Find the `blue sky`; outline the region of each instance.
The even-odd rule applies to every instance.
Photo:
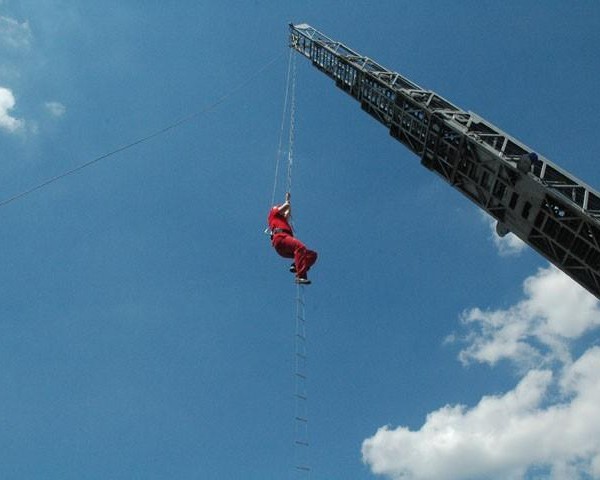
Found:
[[[285,88],[288,22],[307,23],[463,108],[474,111],[595,188],[600,187],[597,84],[600,6],[597,2],[287,1],[93,1],[1,0],[0,5],[0,201],[198,112],[195,119],[0,208],[2,222],[0,348],[0,477],[10,479],[270,479],[293,478],[293,344],[296,285],[262,233],[271,196]],[[600,479],[600,391],[599,306],[596,300],[529,249],[495,239],[488,220],[466,199],[420,165],[418,160],[304,58],[298,58],[293,186],[294,215],[300,238],[320,253],[305,294],[309,342],[309,403],[312,479]]]

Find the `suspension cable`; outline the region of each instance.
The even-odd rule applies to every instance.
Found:
[[[241,90],[245,87],[277,61],[278,61],[283,54],[280,54],[260,68],[253,74],[245,78],[245,80],[212,103],[191,114],[181,118],[166,126],[132,142],[117,148],[55,176],[12,196],[0,201],[0,208],[29,195],[51,184],[86,168],[107,158],[115,155],[154,138],[193,120],[197,117],[207,113],[226,101],[235,93]]]
[[[278,146],[276,153],[275,170],[273,186],[270,206],[274,205],[280,176],[280,164],[284,153],[282,149],[283,139],[287,120],[289,115],[287,150],[287,162],[285,186],[287,192],[291,192],[292,183],[293,150],[295,123],[295,112],[296,68],[296,57],[292,49],[290,49],[290,55],[288,61],[288,67],[286,79],[286,86]]]
[[[286,79],[286,85],[283,110],[282,113],[281,124],[277,149],[276,153],[275,170],[274,181],[271,199],[269,206],[274,205],[279,176],[279,167],[282,154],[282,146],[286,120],[286,117],[288,109],[288,102],[290,87],[291,70],[293,58],[295,58],[293,50],[289,49],[288,65]]]
[[[288,159],[287,180],[286,191],[291,193],[292,187],[292,174],[294,146],[295,122],[295,114],[296,104],[295,100],[296,94],[296,56],[294,55],[292,63],[291,100],[289,133],[288,146]]]

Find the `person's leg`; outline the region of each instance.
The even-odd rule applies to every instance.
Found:
[[[293,242],[294,238],[288,235],[284,234],[277,234],[273,237],[272,244],[279,255],[285,258],[295,258],[295,251],[297,247],[297,243]]]
[[[295,252],[296,276],[298,278],[306,278],[308,271],[311,267],[317,260],[317,252],[307,249],[304,245],[300,245]]]
[[[278,253],[283,257],[288,258],[294,258],[294,262],[296,278],[300,278],[305,279],[308,271],[312,265],[317,261],[317,252],[307,249],[305,245],[299,240],[293,236],[277,234],[273,240],[273,245]]]

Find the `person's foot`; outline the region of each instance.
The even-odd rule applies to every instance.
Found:
[[[296,278],[295,282],[298,284],[308,285],[312,283],[311,282],[309,279],[305,278]]]
[[[292,273],[296,273],[296,268],[295,263],[292,263],[289,268],[289,271]]]

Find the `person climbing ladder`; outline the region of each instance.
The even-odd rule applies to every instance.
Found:
[[[268,223],[271,234],[271,241],[273,246],[279,255],[285,258],[293,258],[294,260],[290,268],[290,272],[295,273],[295,282],[301,284],[310,284],[311,282],[307,277],[307,273],[311,267],[317,260],[317,252],[308,249],[301,241],[294,237],[293,229],[290,224],[291,214],[291,195],[287,191],[284,204],[272,206],[268,216]]]

